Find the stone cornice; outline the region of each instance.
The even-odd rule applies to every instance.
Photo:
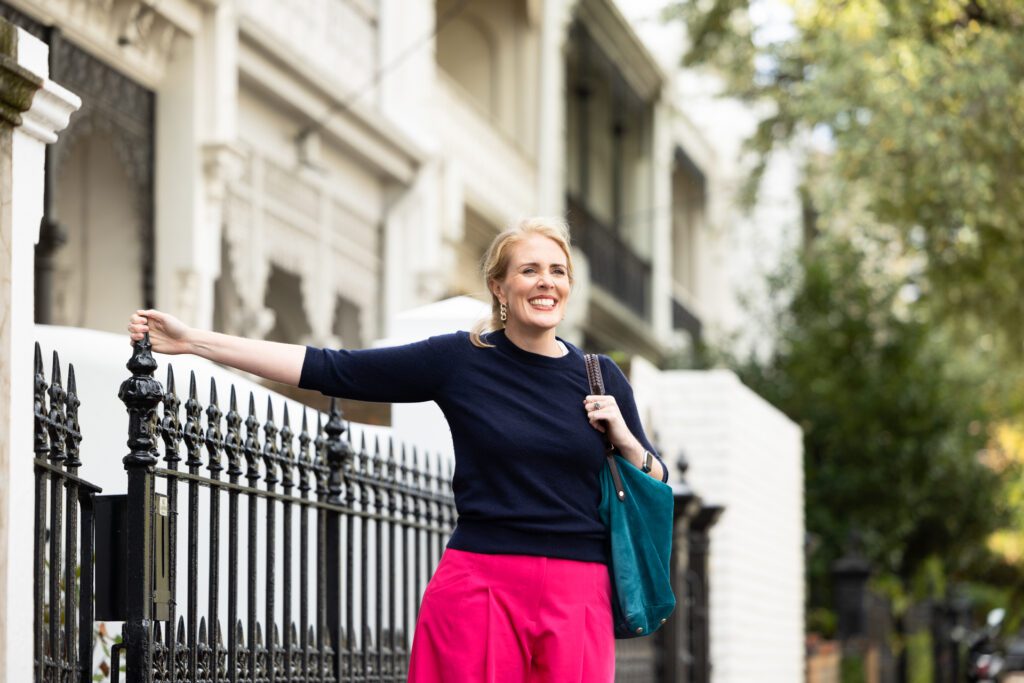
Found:
[[[18,63],[18,28],[6,21],[0,18],[0,121],[12,126],[19,126],[22,122],[22,114],[30,109],[35,92],[43,86],[43,78]]]
[[[79,97],[61,86],[47,79],[36,93],[30,109],[22,115],[22,131],[47,144],[56,142],[58,133],[68,125],[71,115],[82,106]]]
[[[11,126],[18,126],[22,125],[24,113],[30,110],[36,92],[43,86],[45,80],[20,65],[14,57],[4,54],[0,58],[0,120]],[[8,24],[4,23],[3,30],[14,29]]]

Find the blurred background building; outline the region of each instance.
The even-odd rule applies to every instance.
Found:
[[[794,163],[780,164],[769,175],[772,189],[748,217],[734,207],[742,170],[739,146],[756,119],[737,104],[719,101],[675,64],[683,47],[656,19],[657,3],[600,1],[334,0],[151,3],[122,0],[4,0],[2,13],[51,44],[51,77],[83,96],[86,103],[51,152],[47,181],[46,228],[38,249],[38,322],[120,331],[126,309],[158,304],[196,325],[273,339],[357,347],[389,335],[394,314],[456,294],[483,295],[478,262],[492,236],[517,217],[544,213],[569,217],[584,276],[565,334],[589,348],[641,356],[660,366],[705,334],[743,328],[738,299],[800,230]],[[622,8],[639,13],[634,28]]]

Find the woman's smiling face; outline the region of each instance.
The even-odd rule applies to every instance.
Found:
[[[562,320],[571,287],[569,279],[566,256],[556,241],[542,235],[532,234],[512,247],[508,266],[503,281],[492,283],[492,290],[501,302],[506,304],[508,311],[506,326],[524,332],[554,329]]]

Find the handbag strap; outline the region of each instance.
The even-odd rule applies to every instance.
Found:
[[[596,395],[605,395],[604,383],[600,367],[599,357],[595,354],[584,354],[585,361],[591,394]],[[603,436],[605,444],[607,462],[612,477],[618,500],[624,502],[625,494],[619,469],[615,460],[615,449],[605,432]]]

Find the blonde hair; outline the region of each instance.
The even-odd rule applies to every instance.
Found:
[[[503,329],[504,325],[500,318],[500,302],[491,289],[492,282],[504,280],[509,265],[512,248],[532,235],[540,235],[555,241],[565,254],[568,279],[571,287],[574,281],[574,275],[570,245],[569,227],[565,220],[552,217],[532,217],[522,219],[495,237],[482,258],[482,272],[487,289],[491,296],[492,309],[490,318],[481,319],[472,329],[470,335],[473,345],[482,348],[491,348],[495,345],[483,341],[482,336],[488,332]]]

